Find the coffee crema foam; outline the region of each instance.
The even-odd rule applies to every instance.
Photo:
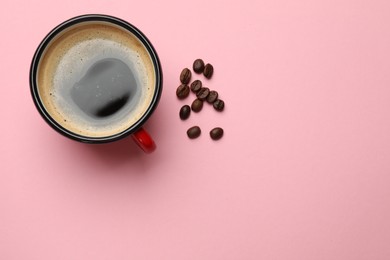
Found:
[[[155,74],[152,60],[147,50],[137,37],[125,29],[110,23],[92,21],[94,22],[84,22],[70,27],[57,35],[46,48],[39,63],[37,77],[39,95],[45,108],[54,120],[66,129],[78,135],[90,137],[108,137],[122,132],[137,122],[144,114],[151,104],[155,90]],[[93,65],[104,59],[116,59],[125,63],[133,74],[138,87],[133,100],[111,116],[102,119],[88,116],[75,104],[71,97],[71,90],[85,75]]]

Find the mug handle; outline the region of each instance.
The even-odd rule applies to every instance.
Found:
[[[141,128],[136,131],[136,132],[132,134],[132,137],[135,142],[145,153],[149,153],[153,152],[156,148],[156,144],[146,130],[144,130],[141,126]]]

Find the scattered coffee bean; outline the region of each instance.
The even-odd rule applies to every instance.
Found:
[[[198,99],[202,100],[206,100],[206,99],[210,92],[209,88],[205,87],[202,87],[197,93],[197,95],[196,93]]]
[[[224,130],[222,128],[218,127],[215,128],[214,128],[210,131],[210,135],[211,139],[216,140],[220,140],[218,139],[222,138],[223,134],[224,134]]]
[[[202,59],[196,59],[193,64],[193,68],[194,72],[198,73],[199,74],[203,72],[204,70],[204,63]]]
[[[187,131],[187,135],[190,139],[194,139],[200,136],[201,132],[201,130],[198,126],[194,126],[190,128]]]
[[[180,75],[180,81],[182,84],[176,89],[176,94],[179,99],[183,99],[188,97],[190,91],[196,94],[196,99],[192,102],[191,106],[187,105],[183,105],[180,110],[179,115],[181,120],[185,120],[189,118],[192,110],[194,112],[199,112],[202,110],[205,99],[208,103],[213,104],[214,109],[218,111],[224,111],[224,101],[218,98],[219,96],[218,92],[202,86],[202,82],[199,80],[194,80],[189,87],[188,85],[191,79],[192,73],[188,68],[184,68]],[[213,66],[209,63],[205,65],[202,59],[196,59],[193,64],[193,71],[198,74],[202,73],[209,80],[213,75],[214,70]],[[224,130],[220,127],[214,127],[210,132],[210,136],[212,140],[218,140],[222,138],[224,134]],[[188,138],[193,139],[198,138],[201,134],[201,130],[199,126],[193,126],[187,130],[187,134]]]
[[[201,111],[203,107],[203,101],[199,99],[195,99],[191,105],[191,107],[192,111],[197,112]]]
[[[203,71],[203,75],[208,79],[210,79],[212,77],[213,73],[213,67],[212,65],[208,63],[209,64],[206,64]]]
[[[220,99],[218,99],[213,103],[213,107],[218,111],[223,111],[224,107],[224,101]]]
[[[191,78],[191,72],[188,68],[184,68],[181,73],[180,75],[180,79],[181,83],[186,84],[188,84],[190,82]]]
[[[200,80],[196,80],[192,82],[190,87],[192,92],[197,93],[202,87],[202,82]]]
[[[215,102],[217,100],[218,96],[218,92],[213,90],[211,91],[210,92],[206,100],[207,100],[207,102],[211,104]]]
[[[176,94],[179,99],[183,99],[187,97],[188,97],[190,90],[189,86],[184,84],[182,84],[177,88],[176,93]]]
[[[179,115],[180,117],[180,119],[185,120],[189,118],[191,111],[191,109],[189,105],[185,105],[181,107]]]

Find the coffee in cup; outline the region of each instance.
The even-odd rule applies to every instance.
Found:
[[[68,20],[54,29],[43,41],[35,54],[31,68],[30,84],[35,103],[43,116],[56,130],[73,139],[84,142],[95,143],[114,141],[127,135],[136,133],[140,128],[143,133],[142,126],[154,110],[159,100],[162,89],[162,76],[161,67],[156,52],[148,40],[137,28],[122,20],[110,16],[100,15],[85,15]]]

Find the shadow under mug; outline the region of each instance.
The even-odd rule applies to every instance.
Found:
[[[124,20],[108,15],[92,14],[74,17],[62,23],[49,32],[47,36],[42,41],[34,54],[30,70],[30,88],[34,103],[41,115],[50,126],[63,135],[71,139],[81,142],[95,144],[111,142],[119,140],[130,135],[139,147],[147,153],[154,151],[156,147],[155,143],[146,130],[142,127],[151,115],[157,106],[162,92],[162,71],[160,61],[154,48],[150,42],[142,32],[134,26]],[[155,79],[154,81],[155,85],[150,102],[143,114],[132,124],[119,132],[105,136],[93,136],[83,135],[71,130],[60,123],[46,107],[40,95],[39,86],[38,74],[40,67],[40,61],[45,54],[48,48],[54,39],[59,40],[64,32],[70,31],[74,27],[83,23],[95,23],[93,22],[113,25],[120,28],[126,32],[137,38],[149,55],[151,60]]]

